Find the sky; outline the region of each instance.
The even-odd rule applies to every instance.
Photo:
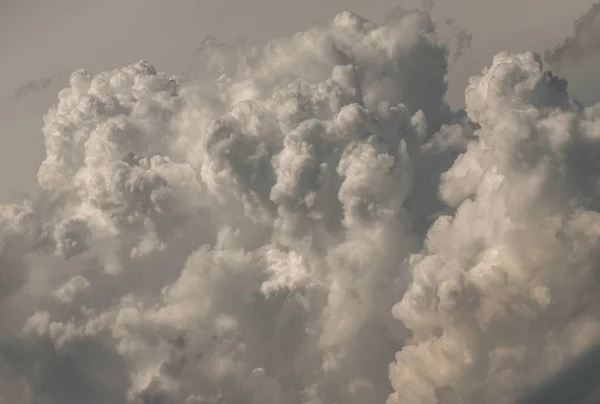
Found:
[[[419,0],[394,1],[338,0],[297,2],[289,0],[255,0],[251,2],[239,0],[133,0],[125,2],[117,0],[97,1],[56,0],[52,2],[33,0],[23,2],[4,0],[0,2],[0,46],[3,62],[0,67],[0,180],[4,185],[0,191],[0,201],[17,201],[22,194],[36,189],[36,173],[44,151],[41,133],[42,117],[49,107],[56,103],[56,92],[67,85],[68,74],[81,67],[95,72],[114,68],[143,59],[153,63],[157,68],[174,74],[185,70],[192,59],[194,51],[208,34],[222,41],[230,43],[241,37],[257,43],[262,43],[274,37],[291,34],[311,24],[328,19],[342,10],[355,12],[376,22],[383,20],[388,13],[398,7],[409,9],[421,5]],[[593,0],[554,1],[540,0],[451,0],[434,4],[434,15],[441,21],[451,18],[458,28],[466,29],[473,36],[471,50],[450,67],[448,99],[453,108],[464,107],[464,89],[470,76],[479,72],[499,50],[533,50],[542,52],[570,34],[575,20],[589,8]],[[579,80],[596,70],[600,59],[592,59],[574,68],[559,72],[570,80],[573,93],[586,102],[598,100],[600,85]]]
[[[237,1],[59,1],[0,3],[0,73],[0,404],[106,404],[365,404],[507,404],[596,400],[600,311],[600,89],[597,85],[599,8],[590,1],[452,1],[436,3]]]

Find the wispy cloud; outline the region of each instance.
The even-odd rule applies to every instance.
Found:
[[[563,43],[553,48],[546,51],[545,56],[548,62],[557,65],[567,63],[572,64],[576,64],[588,57],[600,51],[600,2],[593,5],[590,10],[578,19],[574,24],[575,30],[573,35],[565,39]]]
[[[68,77],[69,72],[65,70],[55,75],[39,79],[33,79],[15,89],[8,98],[12,101],[16,101],[23,98],[27,97],[35,93],[43,92],[48,90],[53,84]]]

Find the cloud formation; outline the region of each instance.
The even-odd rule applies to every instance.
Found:
[[[413,10],[378,26],[350,13],[341,13],[329,22],[289,37],[235,53],[213,40],[204,41],[193,78],[169,77],[145,61],[97,75],[77,70],[44,119],[46,158],[38,170],[41,198],[0,208],[0,401],[15,403],[296,403],[301,404],[366,403],[509,403],[588,347],[599,334],[596,275],[600,222],[598,207],[598,106],[583,108],[568,96],[566,82],[543,70],[540,57],[532,53],[496,55],[491,67],[472,79],[466,92],[467,110],[453,113],[444,101],[448,51],[427,12]]]
[[[576,64],[588,57],[600,51],[600,3],[595,3],[588,11],[575,22],[574,27],[575,31],[573,35],[565,39],[563,43],[552,49],[547,50],[545,54],[546,59],[549,63],[559,65],[567,63],[570,64]]]
[[[584,351],[598,339],[600,329],[597,314],[600,307],[596,294],[599,224],[596,154],[598,106],[583,109],[568,96],[565,82],[544,71],[539,57],[532,53],[515,54],[503,53],[495,57],[491,67],[472,79],[466,91],[467,115],[480,126],[467,149],[442,176],[440,195],[454,213],[439,217],[428,232],[423,250],[409,259],[412,281],[401,301],[393,309],[394,316],[412,330],[412,341],[400,351],[391,370],[391,379],[396,391],[388,403],[421,402],[512,403],[520,392],[557,370],[567,359]]]

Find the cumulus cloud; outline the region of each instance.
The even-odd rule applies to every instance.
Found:
[[[595,279],[600,223],[598,213],[597,106],[582,108],[567,95],[566,82],[543,70],[539,56],[530,53],[497,55],[491,67],[472,79],[466,92],[467,110],[453,113],[444,101],[449,46],[439,36],[427,11],[405,12],[379,26],[348,12],[288,38],[234,52],[210,38],[203,44],[193,76],[172,78],[144,61],[100,74],[76,70],[43,121],[46,156],[39,169],[40,198],[0,208],[0,315],[0,401],[19,403],[296,403],[301,404],[362,403],[508,403],[590,345],[599,332]]]
[[[594,162],[597,144],[596,106],[583,109],[569,99],[564,82],[543,71],[540,57],[530,52],[521,54],[502,53],[495,57],[491,67],[472,78],[466,92],[467,114],[479,127],[466,150],[442,176],[440,195],[453,212],[438,218],[428,232],[423,250],[410,258],[411,283],[401,301],[393,309],[394,316],[412,330],[412,341],[399,352],[390,372],[395,391],[387,403],[487,402],[512,404],[521,392],[555,371],[568,359],[584,351],[597,340],[600,329],[597,314],[600,307],[596,295],[598,244],[597,180],[598,172]]]
[[[558,65],[566,63],[575,64],[600,51],[600,3],[595,3],[588,11],[575,22],[574,27],[575,31],[573,35],[565,39],[563,43],[552,49],[547,50],[545,56],[550,63]]]

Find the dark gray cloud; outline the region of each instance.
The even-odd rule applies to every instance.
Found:
[[[554,376],[543,383],[532,392],[526,395],[516,403],[519,404],[594,404],[600,402],[600,346],[588,351],[583,355],[567,365]]]
[[[552,64],[560,65],[563,64],[576,64],[588,57],[600,51],[600,3],[596,3],[582,16],[574,23],[574,34],[565,39],[563,43],[545,52],[546,60]]]

